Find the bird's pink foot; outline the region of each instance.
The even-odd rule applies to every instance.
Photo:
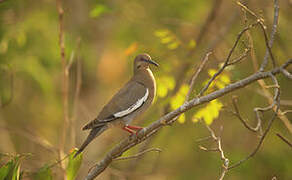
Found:
[[[122,129],[130,133],[130,134],[134,134],[135,132],[136,136],[138,132],[142,129],[143,129],[143,127],[135,126],[134,126],[127,125],[122,128]]]
[[[135,132],[135,131],[131,129],[126,126],[125,125],[122,129],[130,133],[130,134],[134,134]]]

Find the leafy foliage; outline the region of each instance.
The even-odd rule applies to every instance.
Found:
[[[162,98],[166,96],[169,91],[173,90],[173,89],[175,86],[175,81],[173,77],[171,76],[160,76],[162,77],[158,77],[156,81],[157,81],[157,96]]]
[[[74,156],[77,151],[77,149],[73,149],[70,154],[68,159],[68,163],[66,169],[66,175],[68,180],[74,180],[77,174],[82,162],[83,154],[84,153],[81,153],[74,158]]]
[[[166,45],[168,49],[173,50],[178,48],[181,43],[180,42],[178,38],[168,30],[166,29],[158,29],[160,30],[156,30],[154,34],[159,38],[161,43]]]
[[[0,168],[0,180],[19,180],[20,178],[20,156],[15,156],[8,162]]]
[[[207,104],[206,106],[200,109],[193,115],[192,120],[193,122],[197,122],[201,119],[203,119],[207,125],[211,125],[213,121],[217,118],[218,118],[221,108],[222,110],[223,104],[217,99],[216,99]],[[219,89],[223,88],[230,83],[230,79],[228,75],[225,73],[223,73],[212,82],[208,90],[208,92],[211,92],[215,90],[215,89]],[[208,74],[210,78],[214,76],[214,75],[217,71],[214,69],[209,69],[208,72]],[[206,85],[208,81],[207,79],[203,84]]]
[[[207,104],[204,108],[199,109],[193,116],[192,121],[194,122],[198,122],[198,120],[203,119],[207,125],[213,124],[211,123],[215,120],[214,119],[218,118],[219,114],[220,111],[223,106],[223,105],[220,101],[216,99]]]
[[[110,10],[106,5],[100,4],[96,4],[90,12],[89,16],[92,18],[97,18],[103,14],[110,11]]]
[[[48,165],[46,165],[41,168],[35,173],[34,172],[33,179],[36,180],[51,180],[53,179],[52,172],[52,171]]]

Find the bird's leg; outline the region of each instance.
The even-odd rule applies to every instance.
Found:
[[[128,125],[126,126],[132,130],[138,131],[144,128],[142,127],[136,126],[132,126]]]
[[[135,132],[135,131],[131,129],[126,125],[127,126],[123,126],[122,129],[130,133],[130,134],[134,134]]]
[[[133,126],[127,125],[128,128],[136,132],[135,134],[137,135],[140,130],[144,128],[143,127],[135,126]]]

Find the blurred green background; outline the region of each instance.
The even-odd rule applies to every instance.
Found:
[[[132,75],[132,62],[136,54],[145,52],[150,54],[153,59],[160,64],[160,68],[152,68],[158,84],[158,95],[153,106],[135,124],[146,126],[183,102],[184,92],[196,67],[208,51],[214,51],[194,87],[193,98],[197,94],[209,77],[208,72],[218,68],[226,57],[238,34],[245,26],[244,13],[235,1],[205,0],[180,0],[129,0],[125,1],[117,0],[67,0],[63,2],[66,57],[68,62],[73,51],[74,55],[69,77],[69,117],[74,123],[69,125],[73,130],[66,129],[66,137],[65,153],[80,145],[88,134],[80,129],[96,116],[102,107],[111,97]],[[1,0],[0,5],[0,101],[4,105],[0,110],[0,152],[12,154],[32,153],[21,160],[21,170],[34,173],[40,168],[55,162],[59,157],[56,150],[59,146],[63,128],[62,83],[62,70],[60,52],[58,41],[58,14],[55,0]],[[196,140],[210,134],[202,123],[194,122],[194,114],[207,105],[202,105],[186,113],[184,117],[170,127],[166,127],[148,141],[124,154],[129,156],[142,148],[157,147],[163,151],[159,154],[151,152],[137,160],[116,161],[97,179],[151,179],[155,180],[218,179],[222,164],[219,154],[214,152],[205,152],[199,149]],[[255,147],[259,139],[258,135],[247,130],[228,110],[232,109],[231,96],[237,94],[242,115],[255,125],[253,108],[268,105],[268,101],[262,94],[262,88],[256,82],[249,86],[231,93],[219,99],[223,106],[218,117],[213,120],[211,127],[220,135],[220,126],[225,127],[221,133],[223,148],[231,163],[246,157]],[[249,179],[272,179],[273,175],[280,179],[292,179],[292,149],[275,135],[277,131],[291,140],[291,133],[279,118],[277,118],[262,147],[255,157],[228,173],[225,178],[234,180]],[[292,22],[292,2],[288,0],[281,0],[279,25],[273,48],[273,52],[278,64],[283,63],[292,56]],[[76,179],[82,179],[93,164],[103,157],[108,150],[129,134],[118,129],[113,129],[104,133],[88,146],[83,155],[82,165]],[[244,1],[244,3],[251,9],[264,18],[268,33],[271,29],[273,20],[273,0]],[[239,80],[254,72],[251,54],[241,63],[228,69],[224,74],[228,79],[226,84]],[[290,110],[292,105],[291,81],[279,74],[277,77],[281,86],[281,110]],[[261,31],[258,26],[250,31],[254,47],[254,53],[260,64],[265,53],[265,42]],[[245,35],[232,57],[235,58],[241,55],[249,42]],[[78,68],[81,68],[82,82],[78,102],[75,98]],[[51,168],[53,179],[63,178],[60,166],[56,165]],[[272,112],[264,114],[264,128]],[[255,22],[255,18],[247,14],[247,23]],[[204,142],[203,146],[214,147],[213,142]],[[8,160],[2,157],[0,161],[1,168]],[[286,113],[287,118],[291,121],[292,113]],[[205,26],[208,16],[211,21]],[[213,86],[212,91],[220,88]],[[28,174],[24,179],[31,179]],[[209,15],[214,11],[214,17]],[[272,81],[266,80],[268,85]]]

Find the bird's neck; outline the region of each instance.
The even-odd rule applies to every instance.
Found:
[[[139,70],[135,72],[134,76],[135,80],[141,83],[142,83],[147,86],[151,87],[155,86],[155,81],[154,76],[151,70],[149,69],[151,68],[147,68],[143,69],[139,69]]]

